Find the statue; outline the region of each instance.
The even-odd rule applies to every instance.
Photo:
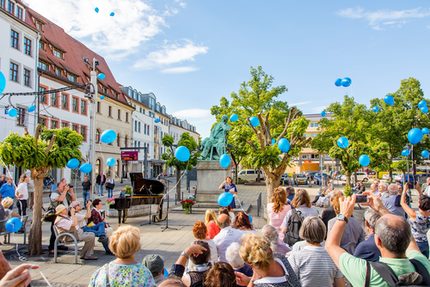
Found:
[[[227,151],[227,134],[231,127],[227,124],[228,120],[228,116],[224,115],[219,123],[215,124],[215,125],[211,130],[210,136],[202,141],[202,151],[200,159],[205,160],[218,160],[223,153],[224,155]]]

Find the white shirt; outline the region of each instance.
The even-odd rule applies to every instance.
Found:
[[[227,262],[225,255],[226,250],[230,245],[231,243],[235,242],[240,243],[240,240],[244,233],[243,231],[234,228],[230,226],[222,229],[221,230],[213,239],[217,247],[218,253],[219,261],[226,262]]]
[[[22,182],[21,184],[20,182],[16,190],[16,193],[19,193],[20,196],[17,198],[20,200],[28,200],[29,197],[28,192],[28,184],[26,182]]]

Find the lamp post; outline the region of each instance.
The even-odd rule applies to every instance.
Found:
[[[93,96],[90,100],[90,130],[89,151],[89,155],[88,159],[93,168],[91,175],[91,186],[90,199],[94,191],[95,185],[95,161],[96,161],[95,157],[96,135],[95,121],[96,113],[96,106],[98,99],[98,95],[97,74],[96,67],[98,66],[98,62],[94,57],[93,59],[90,74],[90,80],[94,90]]]

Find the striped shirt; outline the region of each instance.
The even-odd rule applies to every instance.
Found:
[[[300,251],[293,251],[289,253],[288,260],[300,281],[302,287],[313,286],[311,287],[320,286],[334,286],[334,279],[343,277],[342,273],[338,269],[326,251],[324,247],[311,246],[307,245]]]

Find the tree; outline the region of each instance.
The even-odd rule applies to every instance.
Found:
[[[79,148],[82,142],[83,138],[80,134],[68,128],[49,130],[45,129],[39,124],[34,136],[27,133],[21,136],[16,133],[12,133],[0,143],[0,159],[7,165],[14,165],[31,171],[31,177],[34,182],[34,197],[33,216],[29,236],[29,252],[30,256],[42,254],[42,231],[41,227],[42,221],[43,189],[43,180],[52,168],[61,168],[65,167],[69,159],[74,158],[81,159],[81,154]]]
[[[181,200],[181,186],[180,182],[181,174],[180,170],[191,170],[197,163],[197,159],[199,155],[198,147],[197,143],[193,137],[191,137],[189,133],[186,132],[181,135],[177,145],[174,144],[174,138],[170,135],[165,135],[162,139],[162,144],[168,148],[166,152],[162,155],[162,159],[166,161],[167,166],[171,167],[175,167],[176,171],[176,179],[177,183],[176,188],[176,198]],[[188,148],[191,154],[190,159],[186,162],[182,162],[176,159],[175,154],[175,148],[178,146],[184,146]]]
[[[218,120],[225,114],[231,114],[236,113],[239,117],[239,121],[231,124],[232,128],[229,132],[228,139],[234,141],[230,144],[237,143],[236,136],[242,143],[246,143],[247,148],[243,149],[248,154],[242,159],[254,168],[261,168],[264,172],[266,176],[266,185],[268,202],[270,201],[273,190],[280,185],[280,178],[291,161],[293,157],[298,155],[302,148],[309,143],[309,139],[304,137],[304,133],[309,123],[298,109],[294,107],[289,107],[287,103],[278,99],[280,95],[287,91],[286,86],[273,86],[274,78],[263,71],[262,67],[255,68],[251,67],[250,72],[251,78],[247,81],[242,83],[238,92],[231,93],[231,102],[223,96],[220,101],[220,105],[211,107],[211,112]],[[289,153],[282,153],[276,145],[272,144],[272,139],[280,140],[285,137],[290,141],[291,147]],[[260,125],[254,128],[250,123],[249,118],[253,116],[258,117]],[[240,138],[239,134],[244,134],[246,138]]]

